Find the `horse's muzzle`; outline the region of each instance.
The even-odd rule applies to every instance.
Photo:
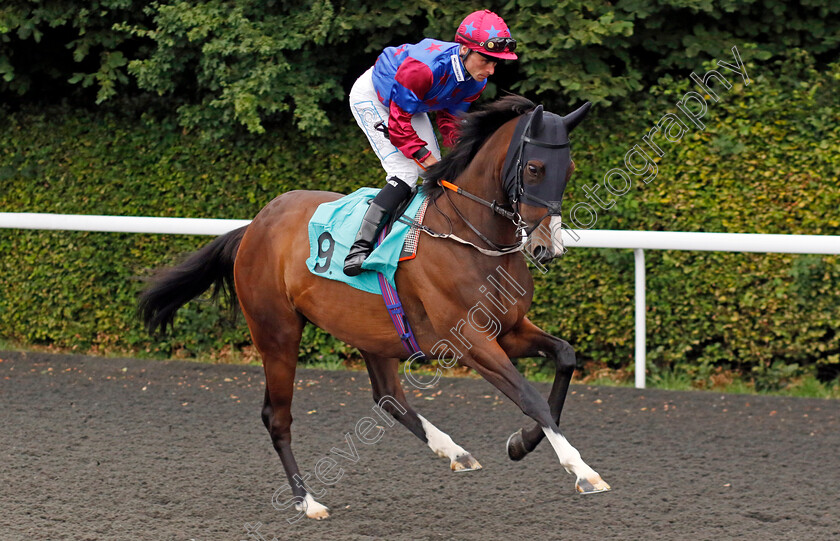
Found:
[[[566,252],[562,237],[561,220],[559,216],[552,216],[548,225],[543,223],[532,232],[528,238],[525,248],[534,262],[544,265]]]

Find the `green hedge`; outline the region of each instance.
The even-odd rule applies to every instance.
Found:
[[[354,126],[344,125],[334,139],[304,139],[298,134],[276,133],[260,139],[247,137],[208,144],[165,125],[148,125],[113,116],[57,109],[38,114],[15,114],[4,119],[0,131],[0,207],[5,211],[251,219],[274,196],[292,189],[329,189],[348,192],[366,184],[378,184],[384,176]],[[0,230],[0,336],[24,343],[94,351],[122,350],[169,354],[179,351],[204,352],[230,345],[241,348],[249,339],[241,317],[234,325],[225,323],[221,310],[209,303],[195,303],[182,311],[177,334],[159,341],[150,339],[134,316],[136,296],[150,270],[165,264],[209,241],[209,237]],[[311,343],[303,353],[330,355],[349,353],[350,349],[307,330]]]
[[[362,185],[379,185],[384,173],[350,118],[334,118],[331,138],[307,138],[292,130],[208,143],[165,124],[145,124],[112,115],[58,109],[9,115],[0,124],[0,207],[5,211],[201,217],[250,218],[274,196],[292,188],[330,189],[346,193]],[[667,230],[838,235],[840,196],[840,127],[840,64],[819,72],[808,55],[796,50],[770,73],[748,65],[752,85],[735,84],[705,115],[706,130],[690,129],[679,143],[665,143],[657,177],[647,185],[636,185],[598,218],[597,229]],[[840,366],[839,305],[840,263],[836,257],[647,250],[649,359],[654,370],[687,362],[704,367],[724,366],[769,373],[778,361],[801,366]],[[149,268],[160,266],[208,241],[205,237],[2,230],[0,240],[0,337],[27,343],[96,351],[112,350],[165,355],[241,349],[249,343],[244,322],[226,324],[221,310],[206,302],[191,303],[180,313],[175,334],[162,340],[148,337],[134,317],[136,295]],[[543,274],[535,271],[537,290],[530,317],[547,330],[571,341],[583,361],[591,360],[617,368],[631,364],[633,347],[633,256],[630,250],[574,249]],[[599,109],[574,133],[573,144],[578,170],[570,185],[564,210],[585,199],[581,186],[599,182],[606,171],[622,165],[624,156],[663,114],[676,111],[675,102],[691,88],[691,80],[666,77],[627,115]],[[341,359],[353,352],[328,336],[307,330],[303,359]]]
[[[818,73],[806,52],[795,51],[766,75],[750,64],[751,86],[735,83],[730,91],[721,91],[719,103],[709,103],[702,131],[691,127],[680,143],[663,143],[657,178],[617,199],[614,207],[600,214],[596,229],[615,229],[840,235],[840,153],[839,65]],[[840,366],[840,337],[836,332],[840,319],[840,267],[837,257],[670,251],[647,251],[648,357],[659,366],[674,366],[686,360],[702,365],[726,365],[766,372],[777,361],[803,366],[817,363]],[[633,256],[629,251],[577,250],[565,258],[560,270],[570,281],[565,284],[551,277],[536,308],[544,322],[559,313],[553,302],[571,294],[573,313],[547,326],[571,337],[579,349],[617,366],[629,363],[632,343]],[[624,156],[664,113],[677,112],[676,101],[695,86],[687,79],[665,78],[651,92],[651,99],[641,106],[634,127],[618,126],[576,156],[587,167],[574,178],[565,208],[585,199],[580,186],[598,182],[607,170],[622,166]]]

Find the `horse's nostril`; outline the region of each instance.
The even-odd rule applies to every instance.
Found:
[[[550,251],[547,247],[541,245],[534,248],[533,254],[536,260],[541,263],[546,263],[552,259],[552,255]]]

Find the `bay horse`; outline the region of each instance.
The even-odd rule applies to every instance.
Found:
[[[445,158],[426,172],[423,185],[431,201],[424,224],[434,235],[423,235],[415,258],[400,264],[394,279],[417,343],[423,352],[448,352],[452,360],[475,370],[537,423],[514,433],[506,442],[509,458],[520,461],[546,436],[566,471],[576,476],[575,488],[583,494],[611,490],[559,431],[558,423],[577,359],[570,344],[541,330],[525,317],[533,298],[533,281],[522,252],[526,237],[542,225],[558,221],[563,192],[574,168],[567,137],[588,113],[589,103],[564,117],[550,113],[521,96],[508,96],[464,117],[458,144]],[[371,382],[374,401],[428,445],[437,455],[448,458],[453,471],[468,471],[482,468],[476,459],[409,405],[399,379],[399,362],[408,357],[381,297],[311,273],[305,263],[310,254],[307,225],[318,205],[338,199],[342,194],[317,191],[291,191],[274,198],[248,226],[223,234],[175,267],[159,271],[140,297],[139,312],[150,332],[171,326],[178,308],[212,287],[238,299],[254,343],[262,358],[266,381],[262,418],[285,470],[298,510],[315,519],[328,517],[328,508],[316,501],[303,482],[291,448],[291,407],[302,331],[308,321],[361,351]],[[518,371],[510,359],[539,356],[554,360],[555,378],[547,401]],[[559,255],[561,243],[527,243],[532,256],[543,263]]]

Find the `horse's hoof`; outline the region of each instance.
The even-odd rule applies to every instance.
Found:
[[[456,458],[451,461],[451,469],[455,472],[464,472],[480,470],[483,468],[478,461],[470,454],[466,454]]]
[[[578,479],[576,482],[575,487],[578,492],[582,494],[591,494],[610,491],[611,489],[610,485],[605,482],[597,473],[595,476],[589,479]]]
[[[522,433],[522,429],[520,429],[511,435],[507,441],[506,448],[507,446],[507,452],[511,460],[516,461],[522,460],[529,452],[525,449]]]
[[[315,510],[307,509],[306,513],[307,517],[312,519],[319,520],[325,519],[329,517],[329,512],[327,507],[323,506],[322,505],[322,509]]]
[[[303,502],[296,504],[297,511],[304,510],[307,517],[312,519],[319,520],[325,519],[329,517],[329,509],[325,506],[314,500],[308,493]]]

